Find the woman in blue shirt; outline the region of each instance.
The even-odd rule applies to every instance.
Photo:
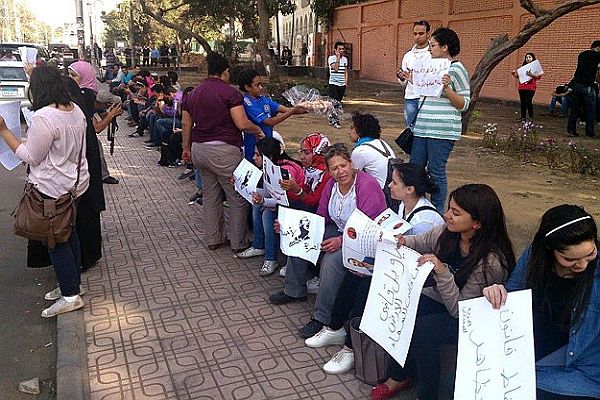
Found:
[[[520,258],[515,269],[506,285],[493,285],[483,289],[483,294],[496,309],[506,302],[507,291],[532,288],[533,308],[533,324],[535,348],[537,400],[578,400],[600,398],[600,276],[597,228],[595,221],[582,207],[571,205],[561,205],[548,210],[543,216],[539,228],[531,244]]]

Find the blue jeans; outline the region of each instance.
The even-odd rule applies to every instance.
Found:
[[[81,256],[79,239],[74,226],[72,232],[67,242],[56,244],[54,249],[48,249],[48,253],[54,269],[61,292],[63,296],[73,296],[78,294],[81,281],[80,270],[81,272]]]
[[[560,111],[560,115],[562,116],[566,116],[568,112],[569,103],[569,99],[568,96],[552,96],[552,98],[548,109],[550,113],[553,113],[557,102],[561,105]]]
[[[415,118],[416,117],[419,105],[419,98],[414,99],[404,99],[404,109],[405,127],[414,126]]]
[[[415,136],[410,157],[410,162],[427,168],[428,172],[436,183],[439,189],[438,193],[431,195],[431,201],[439,213],[442,214],[446,211],[445,203],[447,192],[447,184],[446,165],[451,152],[454,146],[455,142],[450,140],[418,137]]]
[[[200,171],[198,168],[194,168],[194,178],[197,189],[201,189],[203,188],[203,184],[201,176]]]
[[[252,214],[254,239],[253,237],[252,247],[265,250],[265,261],[276,261],[279,248],[279,235],[275,233],[274,226],[274,221],[277,216],[276,210],[258,205],[253,205]]]
[[[161,139],[159,134],[156,128],[156,123],[158,119],[155,113],[149,113],[145,116],[148,124],[148,128],[150,133],[150,140],[151,138],[153,144],[157,144],[158,145],[161,143]]]
[[[163,143],[169,143],[170,136],[173,132],[173,126],[177,128],[181,128],[181,119],[175,119],[175,126],[173,124],[174,118],[161,118],[156,120],[155,124],[155,128],[157,132],[158,137],[162,140]]]
[[[586,136],[592,137],[594,136],[595,122],[596,94],[593,86],[589,86],[575,83],[572,87],[573,92],[571,96],[572,105],[567,126],[567,132],[576,135],[577,133],[577,120],[579,113],[580,107],[583,107],[586,123]]]

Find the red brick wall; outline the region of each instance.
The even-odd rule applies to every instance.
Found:
[[[334,14],[334,24],[329,34],[329,43],[341,40],[352,43],[352,68],[360,78],[381,81],[396,82],[395,71],[404,54],[412,45],[412,23],[418,19],[428,19],[434,28],[444,25],[456,30],[461,40],[461,53],[459,57],[471,74],[493,37],[506,32],[512,37],[532,16],[520,7],[519,0],[444,0],[426,2],[422,0],[381,0],[371,2],[337,8]],[[545,73],[539,83],[534,102],[547,103],[555,86],[570,81],[575,68],[578,53],[588,48],[593,40],[600,39],[600,5],[588,7],[559,19],[536,35],[523,47],[509,56],[494,69],[481,92],[482,96],[513,100],[518,99],[516,79],[509,73],[520,66],[526,52],[533,52],[540,61]],[[536,0],[539,6],[549,8],[561,4],[563,0]]]

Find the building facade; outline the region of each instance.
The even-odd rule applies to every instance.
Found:
[[[307,44],[309,54],[307,60],[307,65],[319,65],[325,61],[322,60],[324,48],[323,28],[317,21],[316,17],[310,6],[310,0],[294,0],[296,5],[296,9],[292,14],[286,15],[279,14],[278,18],[279,30],[279,39],[282,48],[285,45],[291,48],[294,56],[294,65],[300,65],[300,55],[303,42]],[[275,48],[277,48],[277,32],[274,28],[273,37],[273,43]],[[277,23],[273,21],[273,27],[277,27]]]
[[[396,82],[395,72],[405,52],[409,50],[413,42],[412,27],[414,22],[420,19],[427,19],[434,29],[440,26],[450,27],[458,33],[461,41],[461,52],[458,58],[463,62],[471,74],[493,38],[506,32],[512,38],[533,17],[521,7],[519,0],[445,0],[433,1],[411,0],[382,0],[336,8],[333,25],[328,34],[329,44],[339,40],[352,44],[352,71],[361,79]],[[551,94],[556,86],[570,81],[575,70],[578,53],[589,48],[593,40],[600,40],[600,4],[582,9],[560,18],[536,35],[523,47],[509,56],[496,67],[484,85],[481,96],[511,100],[518,99],[517,82],[510,72],[521,66],[526,52],[533,52],[540,61],[545,74],[539,82],[534,102],[545,103],[550,100]],[[546,8],[554,8],[564,0],[534,0],[537,5]]]

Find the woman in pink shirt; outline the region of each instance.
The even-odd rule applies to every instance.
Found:
[[[79,155],[82,154],[79,171],[79,179],[76,189],[76,196],[81,196],[89,187],[89,175],[85,149],[86,118],[80,108],[72,103],[59,70],[53,67],[42,66],[32,69],[29,92],[34,114],[27,134],[28,140],[22,143],[7,127],[4,119],[0,116],[0,136],[22,161],[29,165],[28,180],[44,198],[57,198],[71,191],[75,185],[78,177],[78,170]],[[75,228],[67,242],[59,243],[48,251],[60,287],[44,295],[46,300],[57,300],[53,305],[42,311],[42,317],[51,317],[83,307],[84,303],[80,295],[80,268],[81,260],[79,240]]]
[[[522,121],[526,120],[526,114],[528,113],[530,120],[533,116],[533,105],[532,101],[537,87],[537,82],[541,77],[541,75],[535,75],[529,69],[526,73],[531,79],[523,83],[519,83],[518,90],[520,99],[521,119]],[[536,60],[534,53],[526,53],[522,66],[528,64]],[[520,79],[516,71],[512,71],[512,74],[515,78]]]

